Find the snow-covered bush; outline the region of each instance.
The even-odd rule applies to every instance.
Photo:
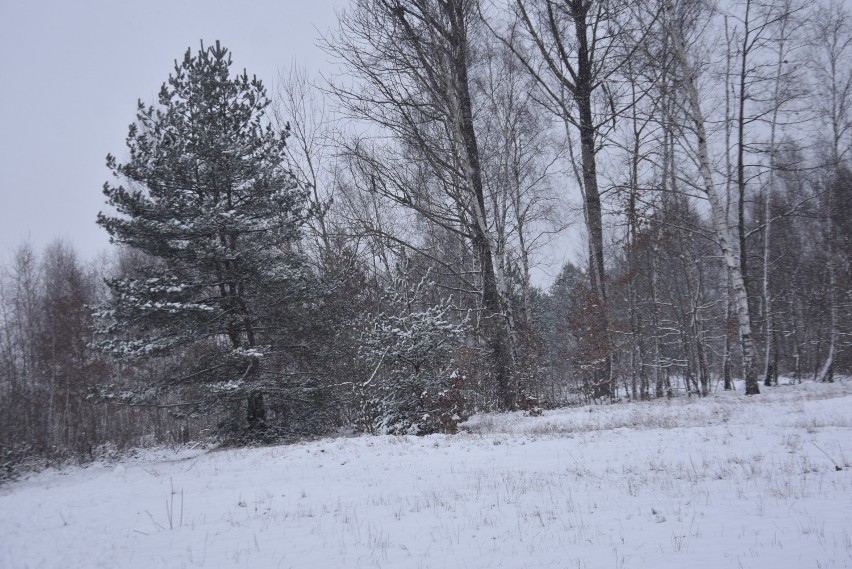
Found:
[[[456,367],[456,355],[464,340],[467,318],[461,319],[455,315],[451,297],[430,305],[430,292],[435,286],[427,274],[415,285],[410,284],[409,275],[402,263],[397,276],[386,292],[386,310],[371,319],[368,327],[362,336],[360,355],[373,371],[372,376],[363,386],[372,428],[381,433],[394,434],[426,434],[436,432],[455,432],[457,423],[463,419],[464,412],[463,385],[465,378]]]

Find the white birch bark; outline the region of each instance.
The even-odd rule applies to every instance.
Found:
[[[681,30],[676,22],[670,28],[673,53],[683,73],[682,88],[697,138],[697,161],[704,191],[710,204],[715,233],[731,278],[739,327],[739,332],[743,355],[743,373],[746,384],[746,394],[760,394],[755,364],[755,355],[749,311],[749,300],[740,264],[739,253],[733,249],[733,233],[726,211],[725,205],[713,179],[709,154],[704,116],[702,111],[697,83],[698,74],[686,50],[685,41]],[[673,5],[669,2],[666,6],[669,15],[673,13]]]

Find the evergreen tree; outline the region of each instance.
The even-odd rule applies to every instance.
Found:
[[[170,369],[156,389],[147,388],[126,397],[134,399],[187,388],[205,404],[217,402],[232,410],[245,404],[247,425],[252,432],[266,427],[265,395],[279,388],[273,367],[279,347],[282,307],[301,306],[305,286],[300,257],[293,250],[306,216],[307,195],[286,165],[285,134],[274,130],[265,116],[270,102],[261,82],[245,73],[230,77],[231,53],[217,42],[214,46],[187,53],[159,92],[159,105],[147,107],[141,102],[127,138],[130,159],[122,165],[110,154],[106,164],[124,185],[104,184],[104,194],[118,215],[99,214],[98,223],[110,233],[111,241],[143,252],[150,262],[133,276],[109,280],[112,302],[100,311],[101,323],[110,338],[103,347],[117,357],[140,358],[174,355],[183,360]]]

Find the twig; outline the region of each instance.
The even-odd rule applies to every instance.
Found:
[[[837,471],[843,471],[842,467],[838,465],[828,453],[816,444],[817,443],[812,442],[813,446],[819,450],[834,464],[836,472]]]

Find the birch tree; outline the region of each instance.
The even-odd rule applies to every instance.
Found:
[[[714,178],[708,143],[708,136],[700,89],[701,61],[697,51],[697,44],[689,42],[690,35],[695,33],[695,6],[688,2],[677,3],[667,0],[664,9],[665,26],[670,35],[672,53],[680,74],[680,87],[684,102],[684,109],[690,122],[689,129],[694,140],[694,156],[700,179],[700,187],[709,202],[715,235],[731,278],[743,358],[743,374],[748,395],[759,394],[755,347],[749,307],[749,293],[746,287],[740,255],[736,247],[735,234],[728,217],[722,189]]]
[[[610,391],[612,358],[610,337],[603,235],[603,208],[598,178],[598,153],[603,142],[602,138],[617,114],[613,92],[608,88],[608,81],[624,62],[624,53],[619,49],[620,19],[626,11],[621,3],[604,0],[515,0],[511,3],[515,13],[517,32],[505,39],[525,65],[541,90],[541,100],[564,122],[569,138],[575,131],[579,138],[580,158],[573,168],[582,193],[583,209],[588,237],[588,263],[591,289],[594,295],[595,324],[599,328],[595,335],[603,343],[600,347],[601,359],[593,364],[598,368],[598,382],[601,393]]]
[[[500,244],[495,231],[495,223],[488,207],[480,144],[475,124],[471,80],[476,54],[476,0],[359,0],[342,16],[338,33],[326,45],[356,81],[349,87],[338,81],[331,87],[346,115],[364,122],[372,133],[347,142],[345,150],[360,166],[365,192],[375,193],[462,238],[472,247],[477,261],[482,302],[481,329],[492,354],[500,407],[513,408],[517,390],[512,384],[512,315],[508,307],[506,275],[500,263]]]

